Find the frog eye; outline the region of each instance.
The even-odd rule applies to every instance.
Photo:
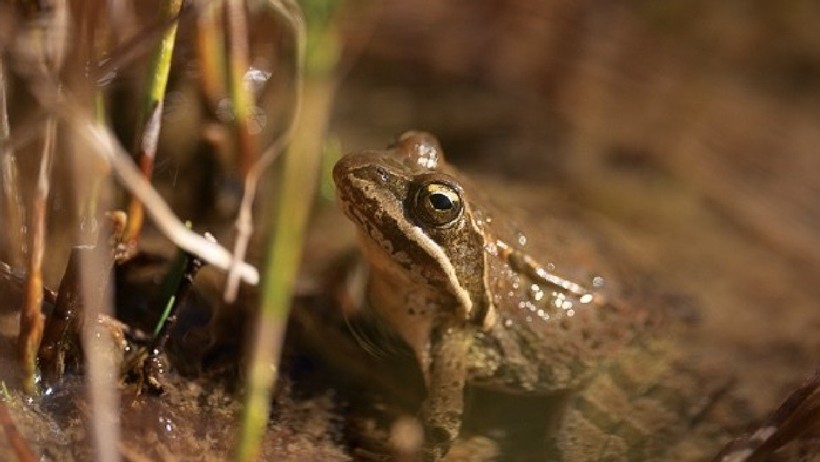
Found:
[[[461,215],[463,211],[463,205],[459,190],[449,184],[437,182],[431,182],[422,185],[416,193],[414,205],[414,211],[417,217],[424,223],[439,227],[446,227],[452,225]]]

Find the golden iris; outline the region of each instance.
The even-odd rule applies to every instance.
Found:
[[[434,182],[423,184],[418,190],[415,197],[415,212],[418,218],[425,223],[439,227],[446,227],[452,225],[461,215],[463,211],[463,204],[459,191],[454,187],[446,183]]]

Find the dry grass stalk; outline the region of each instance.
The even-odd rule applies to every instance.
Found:
[[[51,109],[63,120],[73,133],[87,143],[92,152],[110,164],[121,185],[140,200],[145,206],[147,212],[162,233],[177,246],[200,257],[218,269],[228,270],[234,263],[231,253],[223,247],[188,229],[184,224],[173,212],[159,194],[143,176],[134,164],[129,155],[109,129],[96,123],[92,116],[81,110],[68,94],[59,102],[53,105]],[[239,277],[247,283],[254,285],[259,282],[259,272],[247,262],[237,262]]]
[[[10,263],[16,267],[21,267],[23,263],[23,254],[26,249],[19,246],[24,242],[22,232],[24,219],[17,165],[16,160],[11,149],[5,146],[0,149],[0,182],[2,186],[2,204],[5,239],[8,253],[6,257]],[[0,142],[4,142],[10,137],[10,129],[7,109],[5,70],[2,62],[0,62]]]
[[[228,57],[230,92],[231,100],[233,105],[234,121],[238,143],[239,168],[242,175],[247,175],[257,154],[256,140],[251,133],[249,123],[255,107],[252,93],[245,83],[245,75],[249,66],[249,54],[246,6],[244,0],[228,0],[225,4],[225,14],[227,21]]]
[[[293,33],[296,59],[294,73],[295,91],[295,99],[293,111],[288,127],[259,157],[249,170],[244,181],[244,190],[239,212],[235,224],[237,235],[234,246],[233,257],[235,261],[244,261],[250,237],[253,231],[253,222],[252,211],[259,182],[267,169],[293,137],[300,116],[302,103],[304,82],[304,68],[306,33],[304,17],[298,5],[291,0],[268,2],[272,9],[289,23]],[[231,303],[235,300],[238,289],[239,278],[237,268],[231,267],[228,273],[224,294],[225,301]]]
[[[161,40],[156,45],[149,71],[146,88],[145,101],[140,114],[138,131],[141,135],[136,148],[136,160],[143,175],[149,180],[152,175],[161,125],[162,115],[167,85],[175,43],[178,21],[175,21],[165,30]],[[128,211],[128,220],[125,236],[126,242],[137,242],[144,222],[144,206],[138,198],[132,196]],[[178,19],[182,4],[182,0],[164,0],[162,4],[161,16],[163,20],[169,20]]]
[[[42,337],[45,318],[41,310],[43,293],[42,266],[45,249],[47,200],[49,195],[52,159],[56,148],[57,120],[52,116],[47,116],[42,126],[43,145],[35,190],[30,202],[28,218],[29,241],[24,304],[21,314],[18,350],[24,373],[24,387],[28,393],[36,393],[37,363],[37,351]],[[60,95],[56,82],[65,57],[66,36],[68,20],[68,9],[65,1],[56,0],[32,6],[25,26],[17,40],[15,52],[18,58],[17,65],[34,88],[53,87],[55,94]]]
[[[20,330],[18,340],[18,351],[23,367],[25,387],[28,393],[34,393],[36,389],[37,365],[37,353],[43,333],[45,319],[41,309],[43,298],[42,266],[45,249],[46,227],[46,210],[50,187],[50,178],[52,162],[56,145],[56,120],[52,117],[48,117],[43,126],[44,140],[35,193],[31,201],[29,219],[29,252],[27,266],[27,275],[25,287],[25,299],[20,320]]]

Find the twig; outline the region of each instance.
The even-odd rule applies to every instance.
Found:
[[[177,259],[171,269],[172,273],[166,282],[171,285],[173,292],[168,299],[165,309],[155,329],[150,343],[147,348],[147,356],[144,360],[142,367],[144,384],[151,393],[159,394],[163,392],[163,388],[160,378],[165,367],[162,362],[161,355],[164,351],[172,331],[175,326],[182,306],[186,304],[193,285],[194,278],[203,265],[201,259],[180,250]]]
[[[147,212],[164,235],[179,247],[200,257],[214,267],[225,270],[229,269],[234,262],[232,256],[228,250],[198,234],[188,229],[175,215],[159,194],[141,174],[119,142],[107,128],[98,124],[88,115],[79,109],[79,105],[65,94],[61,100],[52,105],[52,110],[92,147],[92,152],[100,156],[111,165],[121,184],[132,194],[140,199],[145,206]],[[259,282],[259,273],[254,267],[243,261],[237,262],[240,278],[253,286]]]

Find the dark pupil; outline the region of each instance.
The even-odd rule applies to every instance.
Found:
[[[435,209],[440,210],[449,210],[453,208],[453,204],[450,198],[446,194],[438,193],[434,193],[429,196],[429,202]]]

